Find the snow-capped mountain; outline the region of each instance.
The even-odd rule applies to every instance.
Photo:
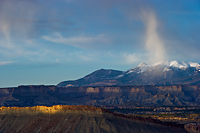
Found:
[[[192,72],[196,72],[200,71],[200,64],[192,62],[188,62],[180,61],[182,62],[176,61],[160,61],[162,62],[158,62],[152,65],[147,65],[146,63],[142,63],[139,65],[124,72],[124,75],[134,73],[140,74],[138,73],[144,73],[148,71],[151,71],[158,68],[163,69],[162,72],[170,71],[175,70],[184,70],[184,71],[188,69],[190,69],[195,70]]]
[[[126,71],[122,71],[101,69],[94,72],[84,77],[77,80],[71,81],[65,81],[58,84],[57,86],[61,87],[66,86],[106,86],[119,85],[123,86],[130,85],[165,85],[186,84],[200,84],[200,64],[198,63],[193,62],[175,61],[164,61],[149,65],[145,64],[147,63],[141,63],[141,64]]]

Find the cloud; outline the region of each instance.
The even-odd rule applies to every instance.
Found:
[[[126,63],[134,63],[141,59],[145,59],[140,62],[156,62],[162,60],[166,60],[166,57],[170,57],[170,59],[180,57],[180,59],[191,58],[199,59],[198,58],[200,48],[198,42],[200,41],[199,36],[199,9],[190,9],[193,5],[188,3],[186,0],[181,3],[176,3],[173,1],[157,2],[150,0],[129,0],[125,2],[122,0],[96,1],[87,0],[83,1],[70,0],[70,2],[65,0],[57,2],[53,1],[23,0],[0,0],[0,52],[1,60],[14,60],[19,57],[23,57],[28,59],[41,59],[52,60],[50,58],[55,55],[60,60],[61,56],[68,56],[68,52],[74,52],[77,48],[68,47],[68,45],[79,48],[88,52],[89,54],[93,50],[96,52],[109,51],[119,53],[123,53],[119,59],[125,59]],[[90,60],[92,56],[82,55],[83,60]],[[178,4],[184,5],[179,8],[177,8]],[[48,42],[60,43],[56,45]],[[143,53],[147,58],[142,58]],[[99,50],[100,46],[103,50]],[[57,52],[61,55],[56,55]],[[58,45],[60,44],[67,44],[65,45]],[[197,6],[199,4],[193,4]]]
[[[81,28],[75,26],[73,27],[74,23],[74,22],[67,20],[67,16],[60,18],[61,15],[58,15],[56,11],[55,7],[58,8],[57,6],[50,8],[47,6],[54,4],[51,2],[45,2],[34,0],[3,0],[1,1],[0,2],[0,35],[4,38],[9,42],[13,41],[12,40],[18,38],[16,39],[36,38],[40,36],[45,32],[66,31],[70,28],[69,27],[76,28]]]
[[[163,40],[160,36],[158,31],[158,27],[159,27],[158,21],[154,12],[150,10],[142,10],[142,16],[141,16],[146,28],[145,31],[145,47],[146,49],[149,53],[150,57],[149,57],[150,62],[154,63],[155,62],[162,61],[166,59],[165,44]]]
[[[22,20],[23,22],[34,23],[35,23],[35,28],[39,31],[43,30],[58,31],[68,31],[68,29],[71,29],[69,27],[74,25],[74,22],[66,20],[52,19],[48,19],[46,20],[25,20],[27,21]]]
[[[42,38],[48,41],[56,43],[65,44],[80,48],[84,48],[84,49],[89,47],[93,47],[91,46],[97,44],[102,43],[108,43],[109,41],[107,37],[106,38],[104,34],[102,34],[95,36],[87,36],[83,35],[72,37],[64,37],[59,33],[55,33],[51,36],[42,36]]]
[[[0,62],[0,66],[6,65],[16,62],[14,61],[8,61],[4,62]]]
[[[33,23],[24,23],[25,22],[24,20],[23,24],[21,19],[24,18],[28,19],[30,18],[34,18],[37,11],[38,11],[37,4],[30,2],[20,1],[16,1],[10,0],[8,1],[4,1],[0,2],[0,23],[1,23],[0,27],[0,31],[8,41],[11,40],[11,36],[13,35],[17,36],[21,36],[25,37],[29,32],[31,30],[32,26]],[[26,6],[23,5],[26,4]]]
[[[141,63],[141,61],[144,61],[142,56],[138,54],[133,53],[133,54],[124,53],[123,55],[122,53],[123,59],[125,64],[130,64]]]
[[[60,19],[55,17],[51,17],[52,12],[49,12],[50,8],[48,7],[48,3],[44,3],[36,0],[0,0],[0,56],[0,60],[17,60],[15,59],[21,60],[22,58],[28,60],[40,60],[42,59],[47,60],[51,60],[49,58],[51,54],[57,55],[55,51],[41,43],[39,39],[40,35],[47,32],[58,31],[67,31],[68,27],[73,25],[74,23],[65,19]],[[47,11],[44,9],[48,9]]]
[[[78,59],[78,62],[90,62],[96,60],[98,60],[98,54],[91,52],[89,53],[85,51],[86,52],[80,51],[76,51],[78,52],[70,53],[69,56],[70,58],[68,59],[72,62],[73,62],[75,58],[77,62]]]

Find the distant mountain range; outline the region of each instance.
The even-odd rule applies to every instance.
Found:
[[[121,71],[109,69],[102,69],[95,71],[90,74],[85,76],[85,77],[75,80],[68,81],[64,81],[58,84],[57,87],[71,87],[92,86],[121,86],[142,85],[199,85],[200,83],[200,65],[199,63],[179,61],[161,61],[163,62],[159,62],[152,65],[148,65],[145,63],[141,63],[141,64],[126,71]]]

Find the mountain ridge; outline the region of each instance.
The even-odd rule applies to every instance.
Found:
[[[200,83],[200,65],[199,63],[191,62],[178,61],[174,60],[176,61],[163,61],[155,63],[152,65],[147,65],[146,63],[142,63],[139,65],[135,67],[131,68],[126,71],[122,71],[109,69],[100,69],[93,72],[87,75],[80,79],[60,82],[57,86],[60,87],[67,87],[72,86],[76,87],[85,86],[99,86],[118,85],[122,86],[131,85],[178,85],[182,84],[195,85],[199,85]]]

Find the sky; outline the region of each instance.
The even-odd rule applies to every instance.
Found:
[[[200,0],[120,0],[29,0],[0,0],[0,88],[7,87],[16,87],[20,85],[55,85],[62,81],[78,79],[92,72],[101,68],[119,70],[125,71],[142,63],[152,64],[161,61],[171,61],[173,60],[195,62],[200,63]]]

